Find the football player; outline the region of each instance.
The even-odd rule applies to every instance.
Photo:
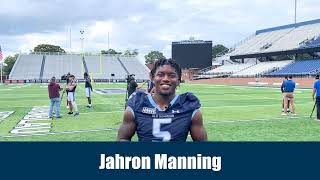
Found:
[[[156,61],[153,69],[151,70],[150,75],[155,87],[154,93],[146,93],[139,91],[132,94],[128,101],[128,105],[124,113],[123,121],[118,131],[117,141],[130,141],[136,131],[137,133],[139,141],[186,141],[189,132],[193,141],[207,141],[207,134],[203,124],[202,115],[200,111],[200,102],[196,96],[189,92],[179,95],[176,94],[176,89],[179,85],[181,81],[181,69],[175,61],[171,59],[161,59]]]

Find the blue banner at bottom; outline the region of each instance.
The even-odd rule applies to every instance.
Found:
[[[60,142],[56,143],[50,142],[14,142],[9,143],[0,143],[0,179],[6,179],[10,178],[17,179],[91,179],[126,179],[130,177],[145,179],[154,178],[176,178],[227,179],[309,179],[317,178],[319,173],[320,151],[320,143],[307,142],[303,143],[295,142],[220,142],[198,143],[120,143],[110,142],[106,143],[98,142]]]

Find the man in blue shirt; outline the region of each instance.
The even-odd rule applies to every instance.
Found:
[[[288,75],[286,75],[284,80],[283,81],[281,86],[282,98],[282,112],[284,112],[285,111],[284,108],[284,103],[285,105],[284,100],[284,84],[288,79]],[[288,109],[286,111],[289,112],[290,112],[289,107],[290,109],[290,99],[288,99]]]
[[[320,84],[319,75],[316,75],[316,78],[317,80],[314,84],[312,96],[313,100],[315,100],[314,94],[315,95],[316,93],[316,97],[317,113],[317,118],[316,120],[320,121]]]
[[[290,99],[290,103],[292,110],[291,109],[292,115],[297,115],[295,114],[294,97],[294,91],[296,83],[292,80],[292,75],[290,75],[288,80],[284,82],[284,102],[285,104],[284,109],[288,109],[288,99]],[[282,115],[288,115],[288,113],[287,112],[283,112]]]
[[[137,133],[139,141],[186,141],[189,132],[193,141],[207,141],[207,134],[203,124],[202,115],[199,109],[201,105],[197,97],[190,93],[185,93],[180,95],[176,95],[176,87],[181,83],[181,69],[177,63],[170,59],[161,59],[156,61],[154,67],[150,73],[151,79],[154,83],[155,87],[154,93],[146,93],[139,91],[132,94],[128,101],[128,105],[124,113],[123,122],[119,129],[117,140],[120,141],[130,141],[136,131]]]

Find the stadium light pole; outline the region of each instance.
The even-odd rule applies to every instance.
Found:
[[[295,0],[295,5],[294,18],[294,24],[296,24],[297,14],[297,0]]]
[[[70,50],[71,55],[72,53],[72,31],[71,26],[70,24],[69,33],[69,37],[70,43],[69,41]]]
[[[82,56],[84,56],[84,51],[83,53],[84,49],[83,44],[84,39],[83,34],[84,34],[84,30],[81,29],[80,32],[81,36],[80,40],[81,38],[81,46]]]
[[[111,49],[110,48],[109,43],[110,38],[109,37],[109,30],[108,33],[108,49],[107,50]]]

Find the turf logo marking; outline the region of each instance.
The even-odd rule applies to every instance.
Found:
[[[5,112],[0,112],[0,122],[11,115],[11,114],[15,112],[13,111],[3,111]]]
[[[31,111],[9,132],[12,134],[29,134],[42,133],[46,133],[50,132],[52,122],[46,122],[51,120],[48,116],[49,107],[33,107]],[[45,122],[40,122],[42,121],[47,121]]]

